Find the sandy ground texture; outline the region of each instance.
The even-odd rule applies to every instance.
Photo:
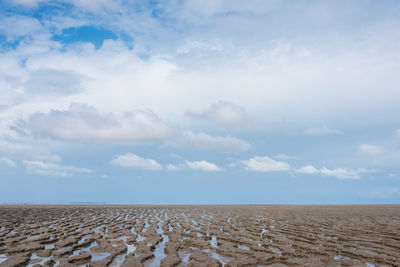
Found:
[[[0,206],[0,266],[369,266],[400,266],[400,206],[89,206]]]

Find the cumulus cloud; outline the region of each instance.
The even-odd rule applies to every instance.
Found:
[[[17,126],[22,129],[30,132],[34,137],[61,140],[100,140],[131,141],[135,142],[161,140],[170,137],[174,131],[153,113],[149,111],[134,111],[129,113],[125,113],[122,117],[118,117],[111,114],[101,114],[94,108],[83,104],[72,103],[67,111],[63,111],[53,110],[48,113],[38,113],[30,117],[24,121],[20,121]]]
[[[247,170],[264,172],[281,171],[286,171],[290,169],[290,165],[288,163],[274,160],[268,157],[267,157],[253,156],[255,157],[248,159],[250,160],[243,160],[242,162],[246,167]]]
[[[322,126],[324,127],[316,127],[310,128],[304,131],[304,134],[313,136],[328,135],[340,135],[344,133],[340,130],[329,128],[326,126]]]
[[[213,136],[203,133],[195,133],[191,131],[185,131],[183,134],[183,143],[190,146],[203,150],[219,151],[224,152],[242,152],[251,149],[251,145],[248,143],[235,137],[229,135],[225,136]]]
[[[360,179],[362,174],[368,172],[368,170],[363,168],[354,169],[348,168],[339,168],[329,169],[325,167],[318,169],[311,165],[306,165],[296,170],[296,172],[304,174],[321,174],[327,176],[333,176],[339,179]]]
[[[8,158],[0,158],[0,165],[4,165],[8,167],[12,167],[15,168],[17,166],[16,163],[12,160]]]
[[[191,118],[209,121],[215,122],[219,124],[227,127],[238,126],[243,126],[243,124],[247,122],[248,116],[244,109],[232,103],[225,101],[220,101],[213,104],[208,109],[204,111],[199,113],[193,112],[189,112],[187,113]]]
[[[162,169],[162,165],[156,161],[152,159],[147,158],[143,158],[135,154],[131,153],[127,153],[127,154],[115,156],[113,160],[110,161],[111,164],[123,167],[136,168],[138,168],[148,170],[160,170]]]
[[[372,145],[368,144],[363,144],[359,145],[359,153],[364,155],[371,156],[377,156],[384,153],[385,149],[383,147],[379,146]]]
[[[309,174],[314,174],[319,173],[319,170],[315,168],[315,167],[311,165],[306,165],[308,166],[304,166],[296,170],[298,173]]]
[[[80,174],[88,174],[92,173],[92,170],[85,168],[80,168],[73,166],[62,165],[49,162],[37,161],[23,161],[23,163],[26,167],[28,171],[39,175],[49,176],[64,177],[72,176]]]
[[[223,169],[212,163],[202,160],[203,161],[186,161],[186,164],[189,168],[197,170],[208,171],[222,171]]]

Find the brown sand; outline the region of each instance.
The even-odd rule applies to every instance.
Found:
[[[126,206],[118,205],[98,206],[0,206],[0,266],[183,266],[390,266],[400,266],[400,206],[270,206],[266,205],[254,206]]]

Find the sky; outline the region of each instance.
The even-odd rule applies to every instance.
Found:
[[[400,2],[396,0],[323,0],[262,0],[196,0],[134,1],[112,0],[2,0],[0,4],[0,203],[68,203],[75,202],[191,204],[351,204],[400,204],[400,29]]]

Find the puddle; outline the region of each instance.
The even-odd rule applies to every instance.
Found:
[[[93,241],[88,247],[80,248],[76,250],[74,250],[72,256],[76,256],[80,254],[79,253],[82,251],[85,251],[92,254],[93,252],[90,251],[91,248],[98,245],[96,241]]]
[[[50,244],[46,244],[45,246],[45,250],[55,249],[54,248],[54,244],[56,243],[52,243]]]
[[[263,234],[268,232],[268,230],[264,228],[263,227],[260,234],[260,238],[262,238]]]
[[[77,244],[79,245],[86,241],[86,240],[88,237],[88,235],[87,235],[85,236],[84,236],[79,240]],[[54,243],[53,246],[54,248]]]
[[[6,254],[0,254],[0,264],[8,259],[5,255]]]
[[[126,255],[127,255],[135,251],[136,250],[136,246],[132,244],[133,245],[125,245],[127,246],[127,250]]]
[[[148,230],[147,229],[150,225],[148,222],[147,218],[145,221],[145,224],[143,228],[142,233],[144,233]]]
[[[186,266],[189,262],[189,260],[191,253],[183,252],[178,252],[178,254],[181,260],[181,263],[184,263]]]
[[[209,249],[205,249],[201,251],[205,252],[209,252],[213,258],[219,261],[222,265],[223,266],[224,266],[232,259],[227,257],[222,256],[217,253],[213,251],[210,251]]]
[[[269,246],[268,248],[273,252],[273,253],[278,254],[279,257],[283,256],[282,255],[282,253],[280,249],[278,248]]]
[[[45,262],[51,259],[51,257],[40,257],[36,254],[38,253],[32,253],[29,263],[29,264],[26,266],[31,267],[37,264],[43,265]]]
[[[102,260],[106,258],[110,255],[112,254],[108,252],[91,252],[92,259],[90,260],[93,261],[98,261]]]
[[[219,248],[218,247],[217,237],[216,236],[212,236],[212,239],[210,241],[210,245],[215,248]]]
[[[122,264],[125,260],[126,256],[130,254],[136,250],[136,246],[134,245],[129,245],[125,244],[127,247],[127,252],[121,255],[117,255],[119,256],[115,257],[111,264],[109,266],[113,267],[117,267],[122,265]]]
[[[139,242],[146,240],[146,238],[141,235],[137,235],[136,241]]]
[[[204,235],[200,233],[196,233],[197,238],[198,237],[202,237]]]
[[[377,266],[371,263],[367,262],[366,261],[366,266],[369,267],[375,267]]]
[[[29,236],[25,239],[27,240],[31,240],[37,238],[38,238],[42,235],[32,235],[34,236]]]
[[[239,249],[248,250],[249,252],[250,248],[247,246],[246,246],[238,244],[237,246]]]
[[[99,229],[101,228],[105,225],[101,225],[99,226],[98,226],[93,229],[95,233],[102,235],[103,235],[103,232]]]
[[[150,266],[155,267],[160,266],[162,259],[163,259],[167,256],[165,252],[164,251],[166,243],[169,242],[169,238],[168,236],[163,234],[164,233],[164,232],[161,225],[162,225],[162,223],[161,221],[158,225],[157,233],[158,233],[162,234],[162,240],[156,247],[153,253],[154,253],[154,259],[147,265],[146,263],[145,266],[146,267]]]
[[[334,255],[334,259],[335,261],[338,260],[343,259],[348,260],[352,260],[352,258],[346,256],[338,255]]]

